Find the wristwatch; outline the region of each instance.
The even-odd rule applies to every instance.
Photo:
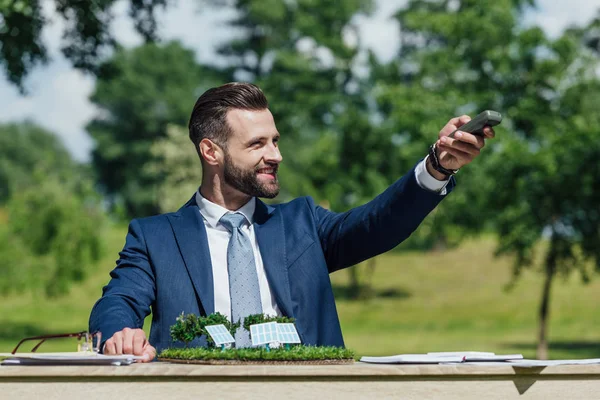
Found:
[[[444,168],[440,164],[437,152],[437,147],[435,143],[430,146],[429,151],[429,158],[431,161],[431,165],[433,169],[449,177],[456,174],[460,169],[453,170]]]

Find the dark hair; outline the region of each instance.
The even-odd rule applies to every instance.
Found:
[[[208,90],[199,97],[194,106],[189,123],[189,136],[200,156],[199,144],[202,139],[207,138],[226,149],[227,140],[231,132],[231,128],[227,123],[226,116],[228,111],[232,109],[255,110],[263,110],[268,108],[268,103],[264,94],[260,88],[255,85],[248,83],[232,82]]]

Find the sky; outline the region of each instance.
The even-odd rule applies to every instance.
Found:
[[[48,47],[51,60],[48,64],[34,68],[25,81],[29,94],[24,96],[0,74],[0,123],[29,119],[59,135],[67,148],[75,158],[81,161],[88,161],[93,144],[84,127],[98,112],[89,100],[94,88],[94,78],[72,68],[59,51],[64,22],[53,11],[54,1],[42,0],[44,15],[52,22],[43,30],[43,38]],[[224,22],[233,15],[226,10],[198,10],[198,0],[178,0],[165,12],[161,12],[159,19],[159,35],[166,40],[179,39],[185,46],[194,50],[200,62],[218,63],[218,57],[215,51],[219,44],[232,36]],[[600,0],[537,0],[537,9],[528,13],[525,20],[527,24],[540,25],[550,37],[556,37],[570,24],[584,24],[590,21],[600,8]],[[398,7],[404,5],[407,0],[377,0],[377,10],[372,16],[357,18],[362,44],[373,50],[380,60],[385,61],[392,58],[399,44],[399,26],[390,16]],[[124,45],[131,47],[141,44],[141,39],[134,29],[131,21],[127,14],[128,2],[121,0],[115,4],[113,11],[115,18],[112,28],[118,41]]]

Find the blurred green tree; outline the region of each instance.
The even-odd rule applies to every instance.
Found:
[[[527,88],[522,79],[531,79],[527,75],[532,51],[535,47],[535,40],[544,36],[539,28],[521,29],[524,8],[532,1],[497,0],[468,1],[432,1],[412,0],[396,14],[401,30],[401,42],[397,58],[387,65],[372,64],[377,85],[375,91],[379,109],[383,116],[382,128],[393,134],[394,159],[399,163],[405,163],[415,154],[424,154],[435,139],[440,129],[451,117],[467,114],[473,116],[487,108],[505,112],[522,98]],[[443,248],[457,245],[466,234],[483,230],[489,222],[480,217],[480,211],[486,207],[486,197],[482,194],[494,191],[494,181],[487,179],[482,167],[486,162],[484,155],[459,173],[460,189],[444,201],[443,207],[436,209],[406,245],[421,248]],[[500,138],[510,121],[505,121],[497,130]]]
[[[87,129],[96,142],[92,154],[92,164],[98,175],[99,182],[110,200],[123,202],[128,217],[151,215],[160,212],[158,186],[165,178],[158,169],[146,168],[146,164],[153,161],[155,157],[150,150],[152,143],[167,136],[167,124],[171,123],[186,127],[194,103],[201,93],[219,81],[219,73],[210,67],[200,67],[195,61],[193,52],[184,48],[178,42],[171,42],[163,45],[149,44],[129,50],[121,49],[111,58],[100,66],[95,90],[90,100],[100,109],[99,115],[88,125]],[[190,142],[187,146],[193,148]]]
[[[600,272],[600,191],[597,184],[600,180],[600,169],[595,161],[600,155],[600,144],[598,140],[600,116],[597,106],[600,96],[600,81],[596,73],[600,65],[598,57],[582,45],[586,29],[571,29],[558,39],[544,43],[538,51],[545,55],[536,61],[530,70],[531,75],[544,74],[547,78],[529,86],[530,93],[524,105],[516,105],[512,111],[528,130],[518,129],[512,134],[503,139],[502,145],[490,157],[487,172],[503,171],[495,177],[497,188],[487,199],[489,210],[485,215],[493,223],[500,237],[498,254],[516,254],[513,275],[515,281],[524,268],[540,265],[544,280],[540,305],[537,358],[544,359],[548,357],[548,332],[551,289],[555,277],[578,271],[583,281],[588,282],[592,264]],[[542,252],[542,257],[536,257],[536,252]],[[598,20],[592,26],[598,26]]]
[[[151,145],[150,152],[153,158],[146,166],[148,174],[161,176],[162,180],[157,184],[158,204],[161,213],[175,211],[182,206],[185,201],[198,190],[202,179],[202,172],[201,163],[192,143],[189,138],[188,128],[169,124],[166,137],[157,140]]]
[[[77,173],[77,169],[82,167],[76,165],[58,137],[33,123],[25,121],[21,123],[0,124],[0,205],[6,203],[11,196],[18,191],[34,184],[34,174],[50,171],[61,181],[72,179]]]
[[[64,19],[66,24],[63,34],[62,51],[75,67],[96,73],[99,62],[109,49],[113,49],[117,44],[109,26],[114,16],[111,9],[117,0],[96,0],[92,1],[70,0],[1,0],[0,5],[0,64],[4,69],[9,80],[23,90],[23,79],[33,67],[48,60],[47,48],[42,37],[43,28],[53,22],[44,12],[43,5],[47,5],[49,13],[52,6],[58,16]],[[133,18],[135,29],[147,41],[156,40],[156,23],[155,14],[157,9],[163,9],[167,6],[168,0],[129,0],[129,15]]]
[[[98,199],[94,199],[92,187],[75,189],[70,185],[62,184],[55,180],[43,178],[37,184],[13,196],[7,205],[8,216],[9,236],[13,236],[9,242],[20,242],[15,245],[15,249],[2,247],[0,251],[7,250],[10,255],[14,256],[14,251],[23,256],[25,268],[21,271],[21,259],[2,256],[2,260],[11,260],[12,266],[8,269],[19,269],[17,281],[24,282],[18,286],[35,290],[41,286],[48,296],[57,296],[67,293],[70,283],[82,281],[94,262],[98,260],[101,254],[104,217]],[[3,274],[4,278],[10,282],[10,276]]]
[[[597,20],[586,29],[570,29],[558,40],[549,40],[538,27],[522,27],[523,8],[534,3],[508,0],[480,1],[431,1],[413,0],[397,15],[402,27],[402,45],[398,60],[391,65],[377,68],[376,72],[384,82],[398,81],[398,85],[380,86],[378,100],[386,122],[401,129],[403,152],[423,149],[430,143],[425,137],[444,122],[445,115],[474,114],[484,109],[497,109],[507,117],[497,131],[498,137],[477,161],[459,173],[460,187],[426,223],[429,243],[441,242],[456,244],[467,234],[489,229],[499,235],[498,254],[515,254],[514,282],[524,268],[537,265],[533,250],[544,248],[542,266],[544,282],[539,313],[538,358],[547,358],[547,331],[551,284],[556,274],[579,270],[584,280],[588,279],[586,265],[591,261],[598,265],[599,232],[597,204],[599,193],[592,183],[598,180],[598,169],[590,165],[599,148],[591,138],[597,136],[598,111],[591,105],[598,98],[597,55],[584,46],[596,43],[589,36],[598,30]]]
[[[41,288],[49,297],[66,293],[71,282],[82,280],[91,263],[99,258],[102,246],[103,223],[105,219],[99,198],[94,189],[89,168],[77,164],[54,135],[30,123],[0,125],[0,158],[3,200],[0,216],[0,270],[3,277],[0,287],[0,293],[28,290],[35,291]]]

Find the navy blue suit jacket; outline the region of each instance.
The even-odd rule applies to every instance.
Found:
[[[344,346],[343,339],[328,273],[348,267],[393,248],[411,234],[425,217],[445,196],[422,189],[417,183],[413,169],[369,203],[343,213],[334,213],[316,205],[310,197],[298,198],[288,203],[271,206],[257,200],[254,227],[269,284],[278,306],[284,315],[294,317],[303,344]],[[104,287],[102,296],[92,309],[89,325],[91,331],[101,330],[103,342],[125,327],[142,328],[145,317],[152,311],[152,323],[149,342],[159,350],[180,345],[171,341],[169,328],[182,312],[206,315],[214,312],[214,293],[211,261],[204,223],[194,197],[177,212],[134,220],[130,224],[126,242],[108,285]],[[453,180],[447,189],[455,185]]]

